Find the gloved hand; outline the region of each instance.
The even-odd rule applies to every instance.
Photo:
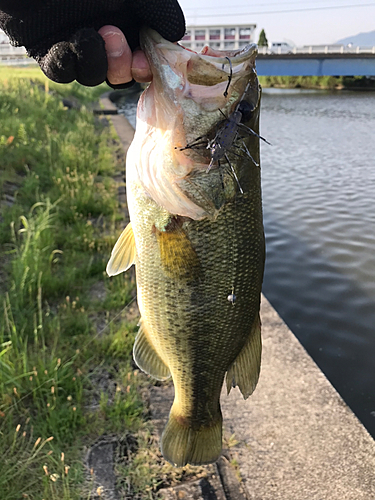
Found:
[[[165,38],[171,41],[178,41],[184,36],[185,28],[184,16],[177,0],[0,0],[0,26],[8,35],[12,44],[18,46],[25,46],[29,55],[36,59],[44,73],[52,80],[61,83],[68,83],[76,79],[80,84],[94,86],[103,82],[106,78],[108,66],[103,38],[98,34],[98,30],[105,25],[113,25],[119,28],[124,34],[131,49],[134,50],[139,44],[139,30],[142,25],[146,25],[156,30]]]

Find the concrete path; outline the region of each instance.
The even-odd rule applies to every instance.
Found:
[[[235,434],[240,443],[235,452],[238,457],[239,468],[249,499],[254,500],[361,500],[375,500],[375,442],[325,377],[267,300],[263,296],[261,309],[263,348],[262,365],[259,383],[253,395],[245,402],[237,389],[221,399],[225,427]]]
[[[228,463],[218,462],[217,471],[223,485],[218,494],[217,485],[205,486],[194,485],[190,498],[204,499],[221,499],[224,491],[226,500],[279,500],[375,500],[375,442],[335,390],[265,298],[263,297],[261,310],[263,346],[262,368],[259,384],[254,394],[245,402],[237,389],[231,391],[228,397],[224,391],[221,400],[226,433],[235,434],[239,444],[228,451]],[[173,395],[172,388],[155,388],[152,393],[151,400],[156,425],[161,429],[166,420]],[[119,115],[111,118],[125,150],[132,139],[133,130],[124,117]],[[185,484],[172,491],[165,492],[165,498],[189,498],[189,494]],[[114,105],[107,99],[101,102],[106,109]],[[227,464],[238,461],[237,472]],[[233,478],[236,473],[241,479],[241,486]]]

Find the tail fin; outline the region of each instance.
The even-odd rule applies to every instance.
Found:
[[[208,464],[216,461],[220,456],[222,448],[222,416],[220,412],[216,421],[210,426],[203,426],[196,430],[188,425],[183,423],[183,418],[179,418],[174,415],[172,407],[168,422],[163,432],[161,440],[161,450],[164,458],[176,467],[181,467],[187,464],[196,465]]]

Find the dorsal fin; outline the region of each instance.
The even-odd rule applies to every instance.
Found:
[[[131,221],[123,231],[117,241],[112,251],[111,256],[107,265],[106,269],[108,276],[113,276],[121,273],[127,270],[135,263],[136,251],[135,243],[134,238],[134,234],[132,228]]]

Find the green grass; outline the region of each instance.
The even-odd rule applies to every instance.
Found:
[[[261,76],[259,78],[260,84],[264,87],[293,88],[325,89],[333,90],[343,88],[343,78],[339,77],[321,76],[323,77],[307,76]]]
[[[59,85],[48,82],[37,68],[4,70],[0,68],[0,318],[0,500],[74,500],[89,499],[93,484],[89,483],[83,464],[85,449],[103,435],[116,434],[121,442],[127,439],[136,444],[118,458],[117,468],[120,489],[138,500],[156,498],[158,489],[192,475],[205,474],[202,468],[188,467],[176,470],[162,459],[155,437],[151,433],[148,410],[143,395],[151,381],[133,367],[132,349],[137,328],[137,319],[126,313],[135,296],[134,271],[107,278],[105,267],[116,238],[124,227],[124,215],[120,212],[113,175],[124,169],[120,146],[112,127],[103,125],[90,110],[90,105],[106,88],[85,88],[77,84]],[[83,105],[80,109],[65,109],[61,98],[67,96],[78,98]]]
[[[60,84],[53,82],[46,77],[39,67],[40,66],[23,67],[18,67],[0,66],[0,81],[2,82],[2,86],[7,86],[8,82],[13,79],[23,80],[41,86],[47,91],[49,91],[60,97],[75,97],[83,104],[87,104],[95,102],[105,92],[111,89],[105,84],[94,87],[86,87],[74,82],[70,84]]]
[[[269,87],[284,88],[294,88],[317,89],[331,90],[352,89],[356,89],[375,90],[375,82],[369,78],[356,76],[352,77],[317,76],[260,76],[259,79],[261,85],[265,88]]]
[[[68,500],[82,498],[85,476],[82,461],[84,446],[102,434],[126,430],[135,432],[144,425],[145,406],[138,390],[131,363],[131,354],[136,322],[130,323],[120,313],[135,295],[134,276],[122,275],[113,280],[105,276],[105,267],[121,223],[113,174],[124,168],[118,153],[120,147],[111,128],[100,124],[88,107],[106,88],[87,89],[77,84],[59,85],[48,82],[38,69],[11,70],[0,68],[0,195],[3,200],[0,210],[0,277],[0,455],[0,488],[2,500],[18,500],[22,498]],[[102,369],[116,380],[117,392],[96,389],[95,377]],[[78,109],[65,109],[61,98],[67,96],[78,98],[85,105]],[[99,284],[105,292],[97,296],[91,291]],[[97,324],[104,316],[106,328]],[[92,403],[99,398],[98,406]]]

